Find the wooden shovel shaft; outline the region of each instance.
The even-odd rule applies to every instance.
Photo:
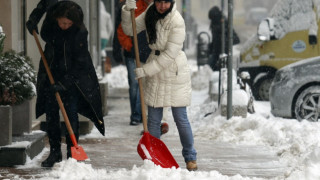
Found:
[[[132,24],[133,34],[134,48],[135,52],[136,64],[137,68],[141,67],[140,60],[138,44],[137,35],[136,26],[135,15],[135,11],[133,8],[131,11],[131,16]],[[144,132],[148,132],[147,123],[146,113],[145,109],[144,96],[142,83],[142,79],[140,77],[138,80],[140,96],[141,105],[142,115],[143,124]]]
[[[48,75],[51,85],[55,84],[52,74],[49,67],[43,51],[41,46],[37,35],[35,30],[33,30],[33,35],[34,37],[39,50],[43,61],[44,66]],[[71,137],[75,136],[70,123],[66,112],[62,101],[60,96],[58,92],[56,92],[55,95],[59,105],[61,111],[64,118],[64,121],[66,125],[68,132],[70,136]],[[77,141],[71,138],[73,145],[77,147]]]

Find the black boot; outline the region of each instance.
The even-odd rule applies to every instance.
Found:
[[[41,163],[42,168],[43,167],[53,167],[53,165],[57,162],[61,162],[62,160],[61,145],[61,132],[59,116],[58,110],[59,108],[54,104],[50,101],[49,101],[47,106],[46,107],[46,119],[47,133],[49,141],[50,147],[50,153],[46,160]],[[50,100],[54,99],[54,96],[50,96]]]
[[[71,147],[69,146],[67,146],[67,159],[71,158],[72,156],[71,151]]]
[[[62,160],[62,156],[61,149],[58,149],[54,150],[50,150],[50,153],[47,159],[41,163],[41,166],[44,167],[53,167],[53,165],[57,162],[61,162]]]

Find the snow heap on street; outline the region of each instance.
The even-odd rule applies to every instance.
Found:
[[[300,30],[309,29],[309,35],[317,35],[318,26],[317,25],[317,17],[319,17],[319,12],[315,13],[313,9],[315,7],[312,5],[316,5],[316,10],[320,8],[319,0],[283,0],[278,2],[274,7],[271,12],[271,17],[275,19],[275,37],[280,40],[286,33]]]
[[[319,26],[318,28],[317,22],[319,21],[320,13],[320,0],[279,0],[274,6],[269,15],[269,17],[274,18],[274,33],[276,39],[280,39],[284,37],[288,32],[292,32],[302,30],[309,30],[309,35],[313,35],[317,36]],[[248,48],[253,47],[253,43],[263,43],[259,41],[257,36],[255,33],[250,39],[245,42],[241,48],[241,52],[244,52],[248,50]],[[269,29],[264,29],[263,32],[269,32]]]
[[[201,88],[193,90],[192,104],[188,109],[189,118],[194,132],[195,140],[200,139],[211,140],[213,143],[222,142],[232,143],[242,145],[262,145],[276,150],[281,162],[288,164],[288,171],[284,175],[285,179],[291,180],[312,179],[320,179],[320,123],[304,121],[300,122],[296,120],[273,117],[270,112],[270,106],[269,102],[255,102],[256,114],[248,114],[247,118],[237,117],[233,117],[228,120],[222,116],[204,115],[211,111],[216,106],[214,102],[208,102],[208,86],[204,84],[208,81],[208,73],[209,69],[203,68],[199,71],[193,67],[195,60],[189,60],[193,71],[192,77],[198,81],[197,84],[202,84]],[[223,175],[217,171],[202,171],[190,172],[184,169],[178,168],[164,169],[155,165],[152,161],[145,160],[143,165],[138,167],[134,163],[132,169],[109,170],[107,169],[95,169],[89,164],[82,162],[78,162],[73,159],[68,159],[56,164],[49,173],[42,174],[40,180],[60,179],[77,180],[75,179],[124,180],[162,180],[166,179],[183,180],[192,180],[190,179],[205,180],[219,179],[228,180],[259,180],[264,178],[250,177],[244,177],[240,175],[230,176]],[[107,80],[113,87],[117,87],[118,82],[120,86],[124,86],[123,82],[127,79],[125,66],[121,65],[112,68],[112,73],[107,75]],[[98,132],[94,130],[87,137],[95,137]],[[167,135],[176,135],[177,131],[171,130]],[[284,179],[282,177],[275,177],[274,180]],[[28,168],[28,163],[24,166]],[[113,78],[109,77],[116,77],[119,79]],[[113,133],[117,133],[116,129]]]
[[[252,178],[246,178],[237,175],[230,177],[223,175],[216,171],[205,172],[203,171],[189,172],[188,170],[179,168],[178,169],[172,168],[162,168],[156,165],[152,162],[148,160],[144,160],[144,164],[140,167],[133,166],[132,170],[122,169],[115,171],[109,171],[102,169],[96,170],[92,168],[90,164],[80,163],[73,159],[68,159],[70,160],[64,161],[57,166],[55,166],[53,171],[47,174],[48,177],[43,178],[40,180],[50,180],[63,179],[74,180],[83,179],[90,180],[94,179],[101,180],[165,180],[169,179],[180,180],[195,180],[223,179],[227,180],[228,179],[239,180],[237,179],[248,180]],[[261,178],[253,178],[257,180]],[[77,169],[77,171],[73,170]]]

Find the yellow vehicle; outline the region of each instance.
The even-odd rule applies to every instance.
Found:
[[[245,71],[249,72],[251,79],[248,85],[251,85],[254,96],[257,100],[269,100],[269,89],[276,71],[282,67],[287,65],[310,57],[319,56],[319,40],[318,34],[320,22],[319,21],[320,14],[317,10],[317,6],[320,6],[317,0],[279,0],[275,5],[271,12],[269,17],[260,22],[257,34],[251,37],[248,41],[244,43],[240,52],[239,73]]]

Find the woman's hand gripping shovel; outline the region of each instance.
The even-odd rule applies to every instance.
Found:
[[[64,118],[65,124],[67,128],[68,132],[70,136],[71,142],[72,140],[73,145],[71,148],[71,157],[79,161],[83,161],[87,159],[89,159],[88,158],[82,147],[77,144],[76,138],[73,131],[71,126],[67,115],[60,96],[58,92],[56,92],[55,95],[59,105],[61,111]],[[35,30],[33,30],[33,35],[34,37],[39,50],[47,73],[51,84],[53,85],[55,83],[52,75],[48,65],[47,61],[45,57],[37,35]]]
[[[150,134],[147,127],[147,120],[146,116],[144,98],[142,84],[142,78],[138,79],[140,95],[141,102],[142,116],[144,132],[141,138],[137,147],[137,149],[138,153],[143,160],[146,159],[150,160],[153,162],[157,165],[159,165],[164,168],[170,168],[174,167],[179,168],[179,166],[170,152],[164,143],[159,139],[151,135]],[[134,9],[131,10],[131,15],[133,32],[134,44],[136,61],[137,67],[140,67],[140,59],[138,47],[137,34],[136,30],[135,13]]]

